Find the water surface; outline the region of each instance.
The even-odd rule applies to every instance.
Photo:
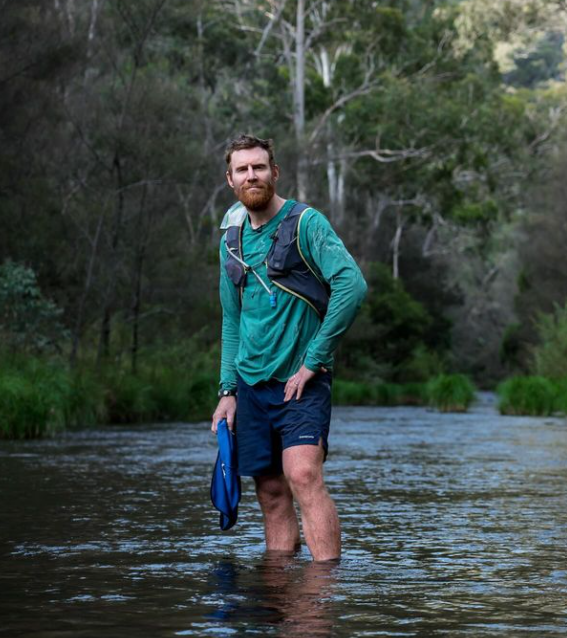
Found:
[[[421,408],[335,408],[326,473],[328,485],[337,503],[343,527],[344,558],[338,566],[311,564],[306,548],[294,559],[264,555],[261,520],[250,482],[245,482],[239,522],[231,532],[221,532],[208,496],[216,443],[205,424],[114,426],[65,433],[47,441],[0,442],[0,635],[51,638],[103,636],[276,636],[329,637],[398,636],[544,637],[567,635],[567,425],[564,419],[499,417],[488,395],[467,415],[443,415]]]

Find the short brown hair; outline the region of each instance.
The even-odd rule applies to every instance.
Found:
[[[269,162],[272,167],[275,163],[274,154],[274,145],[272,139],[264,139],[251,135],[243,134],[230,141],[225,150],[225,158],[228,169],[230,166],[232,153],[235,151],[256,148],[261,148],[267,151],[269,158]]]

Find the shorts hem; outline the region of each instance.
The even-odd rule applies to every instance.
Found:
[[[327,458],[328,454],[328,444],[324,441],[322,436],[320,436],[315,443],[315,441],[302,440],[300,441],[295,441],[286,445],[282,447],[282,451],[289,448],[298,446],[307,445],[318,447],[320,442],[322,442],[322,446],[324,451],[324,457],[323,462],[325,462]]]

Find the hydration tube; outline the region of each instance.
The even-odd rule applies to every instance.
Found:
[[[270,297],[270,304],[272,308],[276,308],[276,292],[268,287],[260,276],[253,267],[249,265],[245,262],[237,255],[233,251],[227,244],[226,247],[231,256],[239,262],[244,268],[246,272],[251,272],[266,291]]]

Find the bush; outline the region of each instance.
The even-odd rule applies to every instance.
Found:
[[[72,385],[70,377],[64,370],[33,360],[22,369],[3,367],[0,371],[0,437],[5,438],[30,438],[52,433],[65,427],[67,420],[67,409],[72,392]]]
[[[445,372],[446,366],[443,356],[437,352],[431,350],[420,343],[414,350],[409,358],[403,362],[398,371],[398,375],[405,380],[413,382],[425,382],[429,379],[442,374]]]
[[[68,333],[64,328],[61,322],[62,311],[51,301],[42,296],[35,273],[31,269],[8,260],[0,265],[0,344],[15,350],[29,349],[37,352],[57,348],[57,342],[68,338]]]
[[[440,375],[428,382],[426,389],[428,404],[443,412],[465,412],[468,408],[474,399],[475,393],[475,389],[472,383],[466,376],[459,374],[453,374],[449,375]]]
[[[557,381],[553,381],[554,391],[555,391],[554,402],[554,411],[564,413],[562,414],[567,414],[567,377]]]
[[[555,407],[557,394],[557,389],[551,381],[542,377],[534,376],[516,377],[507,380],[498,386],[497,391],[500,398],[498,406],[501,414],[518,415],[544,416],[552,413]]]
[[[553,314],[540,315],[537,328],[541,343],[533,351],[536,374],[545,377],[553,379],[559,379],[567,377],[567,304],[563,307],[556,305]]]
[[[335,379],[333,383],[332,400],[335,405],[351,406],[358,405],[388,406],[405,405],[422,405],[425,401],[425,385],[418,383],[404,384],[374,383],[376,384]]]
[[[63,361],[56,360],[48,361],[0,353],[0,437],[9,438],[38,437],[71,426],[83,426],[107,423],[136,423],[145,421],[198,420],[210,418],[217,402],[217,350],[204,348],[191,339],[173,348],[147,355],[136,375],[118,364],[98,371],[88,366],[70,370]]]
[[[105,396],[106,409],[109,421],[113,423],[130,423],[150,421],[157,411],[155,402],[152,395],[152,387],[145,379],[121,369],[111,373],[107,373],[104,378]]]
[[[69,401],[67,408],[67,426],[88,426],[108,422],[108,411],[106,401],[107,397],[101,376],[96,374],[92,371],[86,370],[76,370],[71,376],[71,391]]]
[[[372,405],[375,403],[373,389],[371,385],[367,383],[362,383],[358,382],[335,379],[332,386],[332,400],[335,405]]]
[[[411,405],[420,406],[428,403],[427,388],[427,384],[414,382],[415,383],[408,383],[398,386],[396,402],[397,405]]]

